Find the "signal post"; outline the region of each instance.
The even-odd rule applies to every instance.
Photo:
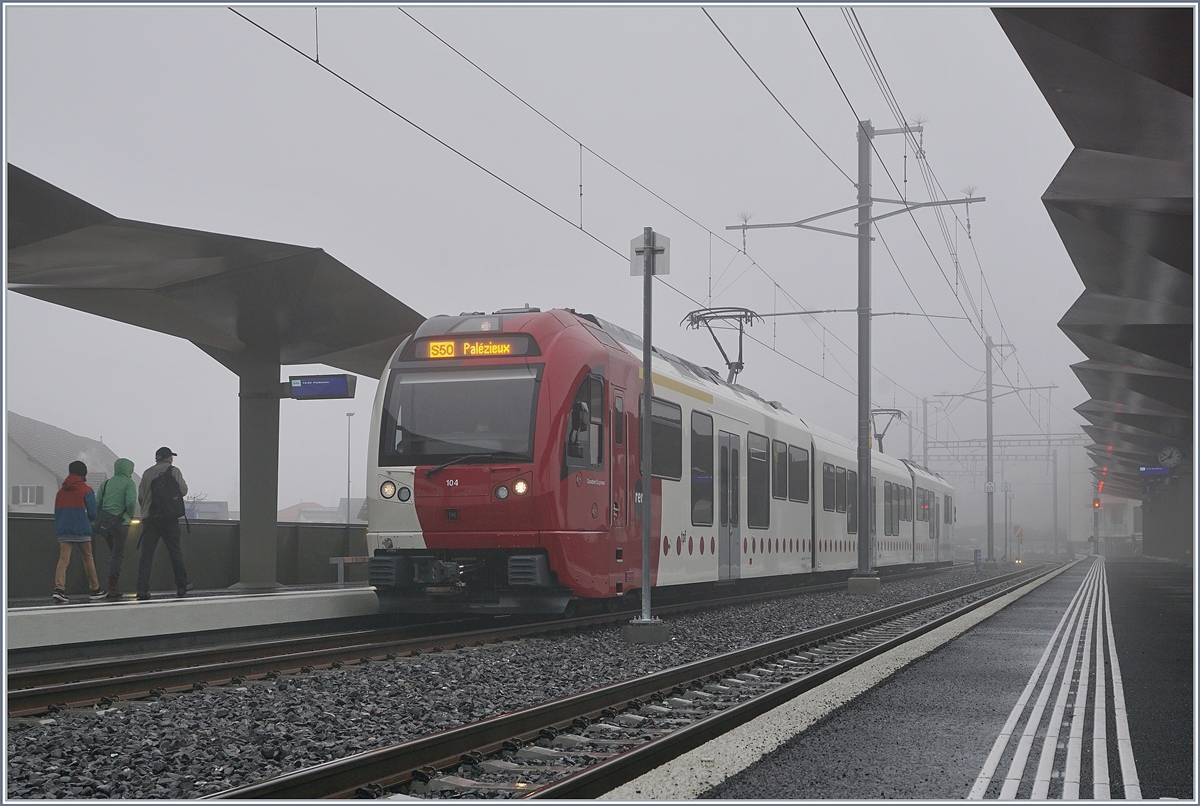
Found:
[[[641,616],[622,626],[622,639],[627,642],[644,644],[668,642],[670,637],[669,627],[651,614],[652,555],[652,482],[651,397],[653,393],[651,368],[652,356],[652,283],[654,274],[669,274],[669,239],[646,227],[643,235],[631,241],[631,276],[643,276],[644,311],[643,324],[643,381],[640,416],[640,446],[642,470],[641,489],[642,547]]]

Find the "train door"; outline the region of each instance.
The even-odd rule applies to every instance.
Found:
[[[610,386],[611,391],[610,410],[611,415],[610,438],[610,524],[614,538],[626,529],[629,501],[629,479],[628,442],[626,438],[627,422],[624,405],[624,390],[615,386]]]
[[[630,482],[632,446],[636,429],[631,427],[632,417],[625,412],[624,389],[610,384],[608,407],[610,419],[609,436],[609,540],[606,548],[614,585],[610,592],[619,594],[625,591],[626,586],[634,582],[633,570],[636,558],[640,556],[640,531],[635,536],[633,527],[641,527],[636,514],[631,511],[633,495]]]
[[[718,580],[740,579],[740,562],[741,546],[739,501],[740,489],[740,436],[724,431],[718,431],[718,491],[717,495],[719,515],[718,524]]]
[[[940,554],[941,518],[941,496],[935,492],[933,495],[934,504],[931,524],[934,543],[934,560],[938,561]]]

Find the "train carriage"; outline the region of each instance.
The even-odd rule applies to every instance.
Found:
[[[641,498],[648,486],[652,511],[649,583],[660,590],[698,594],[715,586],[759,586],[807,574],[856,568],[859,535],[873,530],[879,566],[938,561],[934,521],[898,519],[882,544],[879,526],[905,513],[903,488],[919,489],[934,513],[950,489],[937,477],[876,453],[872,470],[892,497],[872,495],[870,525],[860,524],[853,445],[840,437],[809,426],[789,410],[686,360],[656,349],[649,433],[654,445],[649,485],[640,463],[641,341],[635,334],[586,314],[525,308],[430,318],[397,349],[379,386],[372,426],[368,492],[368,572],[385,612],[562,612],[574,603],[612,605],[643,586]]]

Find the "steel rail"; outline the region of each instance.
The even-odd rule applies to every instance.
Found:
[[[592,718],[611,708],[716,674],[802,647],[827,641],[962,596],[1033,574],[1045,566],[1034,566],[835,623],[705,659],[426,736],[291,772],[271,779],[207,795],[204,799],[300,799],[352,797],[363,787],[388,787],[410,780],[414,772],[429,767],[440,769],[456,766],[468,752],[495,753],[507,740],[536,738],[542,729],[567,727],[579,716]],[[646,760],[666,752],[657,741],[655,749],[632,756],[630,761],[604,763],[605,768],[644,771]],[[580,789],[594,788],[597,784],[581,778]],[[610,787],[617,785],[610,776]],[[996,596],[1010,592],[1010,587]]]
[[[97,679],[157,671],[167,668],[182,668],[194,662],[211,662],[214,657],[229,660],[261,658],[265,652],[283,654],[306,649],[317,649],[419,637],[420,627],[387,627],[374,629],[358,629],[293,637],[223,644],[210,646],[122,656],[103,657],[76,662],[43,664],[14,668],[10,666],[7,677],[9,690],[29,688],[67,682]]]
[[[542,799],[567,799],[594,798],[636,778],[754,719],[882,654],[919,637],[1011,592],[1012,587],[996,592],[841,660],[836,661],[747,701],[720,711],[702,720],[586,768],[531,792],[524,797]],[[1027,584],[1056,569],[1048,569],[1022,584]]]
[[[436,635],[395,637],[396,628],[297,638],[219,648],[185,650],[111,661],[99,660],[74,665],[64,664],[9,672],[6,708],[9,716],[26,716],[52,709],[87,706],[102,700],[146,696],[155,690],[178,692],[200,685],[230,682],[239,677],[294,672],[309,667],[383,658],[391,654],[436,650],[440,646],[516,639],[544,633],[582,629],[627,620],[630,610],[565,619],[553,618],[512,625]],[[714,599],[663,605],[655,609],[661,614],[719,607],[842,588],[844,581]],[[953,567],[889,576],[890,581],[946,571]],[[346,644],[343,640],[382,634],[394,636]]]

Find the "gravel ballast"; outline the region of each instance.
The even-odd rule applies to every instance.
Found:
[[[166,696],[156,700],[122,702],[109,709],[73,709],[46,719],[9,719],[7,742],[7,797],[92,798],[185,798],[207,794],[384,746],[748,646],[975,582],[986,577],[972,568],[885,584],[878,597],[853,597],[839,590],[667,617],[672,641],[661,646],[622,643],[618,626],[357,665]]]

